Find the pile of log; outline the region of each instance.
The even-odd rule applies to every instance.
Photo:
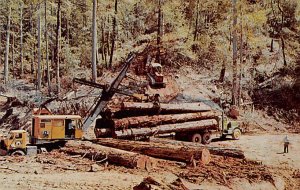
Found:
[[[160,143],[172,145],[182,146],[186,146],[191,148],[196,147],[204,147],[208,149],[212,155],[216,155],[220,156],[237,158],[239,159],[243,159],[245,158],[245,154],[244,153],[241,149],[235,148],[219,147],[215,146],[211,146],[203,145],[199,143],[187,142],[172,140],[168,139],[156,138],[150,138],[150,142],[156,143]]]
[[[133,168],[144,169],[148,171],[152,170],[156,165],[156,160],[147,156],[141,154],[108,147],[99,145],[97,144],[93,144],[92,142],[84,141],[68,141],[65,146],[66,147],[61,148],[60,151],[72,155],[80,155],[83,157],[88,158],[97,162],[109,162],[109,163],[129,168]]]
[[[107,117],[105,116],[97,122],[95,132],[97,137],[106,137],[108,136],[118,138],[131,138],[145,136],[149,136],[174,132],[181,132],[198,131],[206,129],[216,129],[217,123],[216,118],[222,114],[218,111],[213,111],[211,107],[203,103],[181,103],[175,104],[153,103],[127,102],[123,102],[120,110],[116,111]]]
[[[128,151],[130,151],[157,158],[175,161],[184,162],[188,164],[191,164],[195,166],[200,163],[201,164],[207,164],[210,162],[211,158],[209,150],[205,146],[199,147],[191,147],[175,145],[163,143],[158,143],[135,141],[123,140],[117,139],[103,138],[92,141],[96,144]]]

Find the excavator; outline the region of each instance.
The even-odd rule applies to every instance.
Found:
[[[118,88],[122,81],[126,76],[126,74],[136,54],[130,53],[123,66],[118,76],[114,79],[110,85],[103,85],[83,80],[74,79],[75,82],[83,83],[103,89],[101,95],[99,95],[97,103],[87,117],[86,117],[82,123],[82,118],[78,115],[52,115],[50,111],[43,106],[39,109],[33,111],[33,115],[31,131],[29,135],[26,130],[11,130],[7,136],[0,135],[0,155],[26,155],[31,147],[36,147],[36,149],[50,145],[56,144],[60,145],[69,140],[86,138],[87,139],[91,139],[88,135],[88,129],[102,111],[103,112],[109,102],[115,93],[119,93],[132,96],[143,100],[149,97],[136,94],[130,94],[123,90],[119,90]],[[52,98],[47,103],[53,100]]]

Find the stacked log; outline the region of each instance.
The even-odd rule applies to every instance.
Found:
[[[96,161],[108,161],[109,163],[130,168],[134,168],[150,170],[154,167],[155,167],[156,163],[155,159],[151,158],[147,156],[136,153],[108,147],[103,146],[96,144],[91,143],[93,142],[81,141],[68,141],[64,147],[60,149],[63,152],[73,155],[80,155],[87,158],[92,159]]]
[[[205,104],[200,102],[194,103],[187,103],[173,104],[159,103],[161,104],[150,103],[130,102],[123,102],[122,105],[122,110],[129,110],[146,111],[150,111],[154,109],[160,110],[158,111],[161,113],[188,113],[195,112],[210,111],[211,109],[211,107]]]
[[[189,163],[198,164],[196,163],[208,164],[211,159],[210,152],[204,147],[192,147],[173,145],[169,144],[157,143],[148,142],[132,141],[116,139],[101,138],[103,139],[98,139],[93,141],[94,143],[110,147],[139,153],[153,157],[158,158]]]
[[[188,122],[173,124],[160,125],[155,127],[135,128],[127,129],[119,131],[115,131],[115,136],[118,138],[129,138],[143,136],[152,136],[158,134],[162,134],[176,132],[197,131],[213,128],[217,125],[217,121],[214,119],[211,119],[207,120],[202,120],[198,121]]]
[[[157,134],[161,134],[175,132],[184,132],[201,131],[212,129],[217,129],[217,117],[222,114],[217,111],[212,111],[211,107],[203,103],[191,103],[169,104],[164,104],[129,102],[123,102],[121,108],[123,114],[122,118],[116,119],[114,113],[113,117],[104,118],[100,119],[95,130],[96,137],[104,137],[131,138],[147,136],[151,136]],[[137,112],[132,117],[131,111]]]
[[[194,121],[198,120],[214,118],[219,115],[220,115],[219,112],[215,111],[208,111],[206,112],[187,113],[181,114],[176,114],[162,115],[146,116],[142,116],[130,117],[119,119],[114,120],[114,129],[117,130],[121,130],[126,129],[130,127],[132,128],[141,127],[149,127],[158,125],[176,123],[180,123],[190,121]]]

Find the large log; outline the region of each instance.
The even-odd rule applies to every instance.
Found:
[[[114,129],[117,130],[125,129],[129,128],[146,127],[152,127],[158,125],[166,124],[179,123],[190,121],[194,121],[203,119],[207,119],[216,118],[220,113],[216,111],[209,111],[205,112],[190,113],[178,114],[161,115],[147,116],[143,116],[129,117],[121,119],[118,119],[114,120]]]
[[[106,146],[120,149],[130,151],[132,151],[150,156],[158,158],[165,159],[182,162],[195,164],[199,162],[203,164],[208,164],[211,158],[210,153],[205,147],[197,147],[189,148],[191,147],[173,145],[167,144],[147,142],[113,139],[103,138],[105,139],[98,139],[93,141],[94,143],[99,144]]]
[[[194,112],[209,111],[213,109],[209,106],[201,102],[195,103],[185,103],[171,104],[161,103],[157,105],[153,103],[149,103],[131,102],[123,102],[121,106],[121,109],[124,110],[132,110],[143,111],[147,111],[152,112],[150,111],[156,110],[160,112],[161,113],[187,113]]]
[[[168,139],[158,138],[151,137],[150,140],[150,142],[167,144],[180,146],[197,147],[203,147],[207,148],[210,152],[211,154],[216,155],[230,157],[238,158],[243,159],[245,158],[244,152],[240,149],[236,148],[230,148],[213,146],[209,146],[203,145],[199,143],[187,142],[180,141]]]
[[[127,138],[143,136],[152,136],[157,134],[161,134],[175,132],[180,132],[195,131],[207,129],[217,129],[217,121],[214,119],[207,119],[209,120],[204,120],[189,122],[180,123],[176,124],[171,124],[161,125],[154,127],[136,128],[120,130],[121,131],[114,131],[116,137],[119,138]]]
[[[136,153],[126,151],[113,148],[111,148],[91,143],[93,142],[83,141],[68,141],[64,147],[60,149],[63,152],[73,155],[81,155],[87,158],[92,159],[98,161],[102,160],[107,161],[112,164],[123,166],[129,168],[136,168],[150,170],[155,166],[155,159],[153,159],[147,156]]]

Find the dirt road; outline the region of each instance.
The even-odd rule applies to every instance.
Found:
[[[263,135],[255,135],[251,136],[247,135],[242,136],[240,140],[232,140],[228,139],[224,141],[218,141],[211,143],[214,144],[225,145],[238,147],[242,149],[245,153],[246,157],[253,160],[261,161],[262,163],[270,166],[283,167],[283,168],[290,167],[294,169],[300,169],[300,135],[294,134],[287,134],[290,141],[289,153],[285,154],[283,152],[283,140],[286,134],[277,134],[273,135],[265,134]]]

